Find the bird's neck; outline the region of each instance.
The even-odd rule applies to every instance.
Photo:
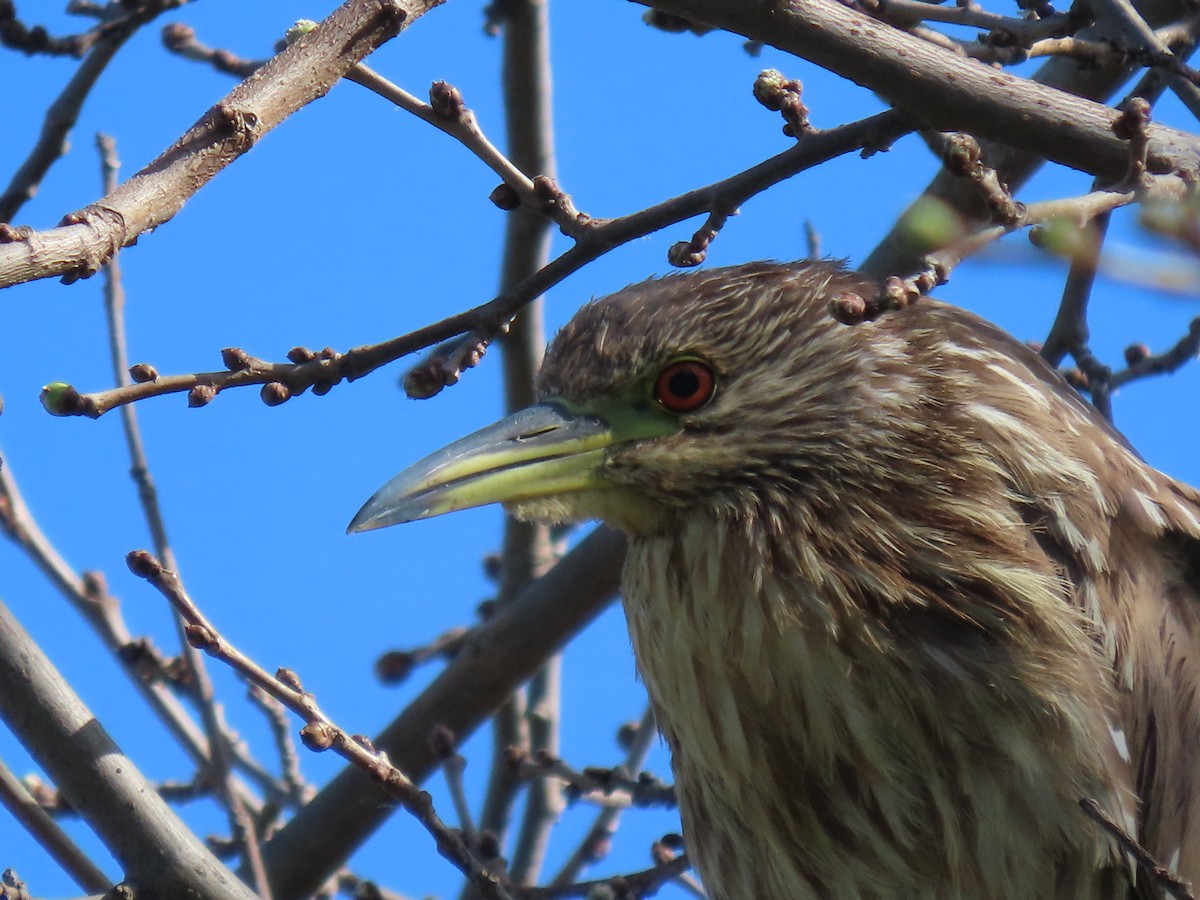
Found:
[[[892,604],[880,570],[861,553],[832,561],[817,547],[798,547],[795,521],[788,524],[792,546],[779,547],[776,527],[764,519],[692,516],[655,535],[631,538],[623,596],[637,660],[664,734],[671,745],[685,823],[697,857],[703,859],[714,897],[784,898],[861,895],[849,875],[927,885],[943,868],[924,869],[935,859],[958,859],[942,887],[961,897],[1058,896],[1056,872],[1030,869],[1026,859],[1047,859],[1039,844],[1076,845],[1098,860],[1105,854],[1077,806],[1080,796],[1097,796],[1103,769],[1115,754],[1094,750],[1110,738],[1094,697],[1074,697],[1066,687],[1023,678],[1022,646],[990,641],[976,625],[913,608],[911,621],[887,620],[864,599],[874,585],[880,605]],[[737,851],[740,824],[754,819],[774,824],[753,837],[763,852]],[[723,810],[721,827],[697,825],[698,810]],[[1086,897],[1094,887],[1084,876],[1064,897]],[[1000,839],[1025,830],[1029,844]],[[990,840],[1008,856],[988,858]],[[954,893],[972,881],[980,888]]]

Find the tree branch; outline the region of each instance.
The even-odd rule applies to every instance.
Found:
[[[1128,162],[1127,146],[1111,132],[1112,111],[1107,107],[971,61],[850,9],[836,0],[810,0],[804,3],[778,1],[732,4],[709,0],[638,0],[646,5],[762,41],[809,60],[875,92],[923,126],[942,131],[967,131],[974,135],[1018,144],[1022,149],[1074,168],[1116,180],[1123,176]],[[1197,171],[1200,154],[1200,137],[1155,125],[1150,130],[1149,170],[1159,174],[1178,170]]]
[[[37,233],[0,225],[0,288],[60,274],[67,283],[93,274],[119,248],[133,243],[139,235],[170,220],[193,194],[291,114],[326,93],[353,65],[443,0],[348,0],[339,9],[241,83],[160,156],[108,196],[64,218],[61,226]]]
[[[254,895],[203,846],[123,753],[9,611],[0,602],[0,716],[94,830],[124,869],[127,882],[136,887],[138,897],[147,900],[176,900],[184,896],[201,900],[254,900]]]
[[[273,677],[223,637],[189,597],[176,573],[164,568],[161,563],[146,551],[132,551],[127,558],[130,570],[136,575],[145,579],[163,595],[184,621],[188,640],[195,647],[226,663],[248,682],[271,695],[307,723],[300,733],[305,745],[316,753],[331,749],[372,778],[386,793],[414,816],[435,839],[439,852],[463,871],[489,900],[511,900],[495,875],[482,866],[458,834],[448,827],[437,814],[427,793],[419,789],[400,768],[392,764],[385,753],[377,751],[367,738],[349,734],[321,711],[313,695],[304,690],[294,671],[280,668]]]
[[[310,388],[322,395],[342,380],[353,381],[403,356],[466,333],[485,345],[529,302],[587,264],[622,244],[709,211],[735,208],[767,188],[812,167],[855,150],[877,151],[912,129],[907,116],[889,110],[868,118],[807,135],[787,150],[729,178],[698,188],[637,212],[615,219],[591,220],[576,245],[489,302],[392,339],[338,353],[329,348],[317,353],[298,347],[289,353],[292,363],[270,363],[231,347],[222,353],[228,370],[163,376],[145,363],[134,367],[145,380],[123,387],[83,395],[61,381],[43,390],[43,405],[55,415],[81,415],[95,418],[120,405],[155,396],[188,391],[190,406],[205,406],[221,389],[262,384],[264,400],[274,406]],[[414,396],[432,396],[443,384],[434,381],[429,390]]]
[[[444,726],[462,741],[553,654],[598,615],[617,592],[625,539],[614,531],[599,527],[508,606],[474,632],[468,643],[432,684],[372,742],[418,784],[436,770],[439,760],[428,739],[437,726]],[[265,845],[265,858],[277,900],[298,900],[313,893],[394,810],[378,786],[356,768],[345,769]]]
[[[74,881],[82,889],[89,892],[107,892],[112,886],[112,882],[78,846],[30,794],[23,783],[0,760],[0,801],[11,814]]]

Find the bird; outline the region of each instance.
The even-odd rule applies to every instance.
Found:
[[[1034,350],[964,309],[927,297],[859,324],[842,324],[829,311],[840,296],[878,297],[879,284],[835,261],[749,263],[651,279],[585,304],[552,340],[537,378],[538,403],[454,443],[401,472],[369,499],[347,530],[362,531],[498,501],[518,517],[556,522],[602,519],[629,537],[621,595],[637,666],[671,756],[687,853],[713,900],[1115,900],[1166,896],[1159,878],[1134,856],[1133,841],[1182,880],[1200,877],[1200,492],[1155,470]]]

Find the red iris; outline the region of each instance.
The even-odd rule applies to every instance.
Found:
[[[659,374],[654,385],[654,399],[668,411],[681,414],[695,411],[705,405],[712,398],[715,388],[715,379],[712,369],[706,364],[697,360],[681,360],[668,364]]]

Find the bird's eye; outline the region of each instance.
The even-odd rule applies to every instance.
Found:
[[[693,359],[679,360],[669,364],[659,373],[654,386],[654,399],[668,411],[681,414],[695,411],[703,406],[712,398],[715,388],[715,378],[712,370],[706,363]]]

